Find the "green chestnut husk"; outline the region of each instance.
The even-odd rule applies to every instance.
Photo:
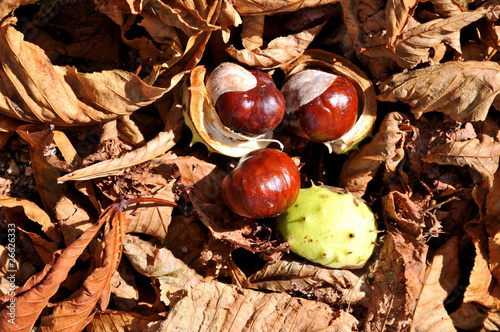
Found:
[[[377,222],[375,216],[370,208],[363,200],[340,188],[313,185],[312,187],[300,190],[299,195],[293,206],[277,217],[277,229],[282,235],[285,241],[289,241],[292,252],[315,263],[332,268],[362,268],[373,253],[377,236]]]

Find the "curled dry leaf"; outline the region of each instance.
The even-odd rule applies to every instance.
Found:
[[[52,308],[51,313],[41,317],[40,325],[42,330],[62,330],[70,327],[75,331],[80,331],[84,329],[92,319],[96,308],[102,310],[106,309],[109,303],[111,294],[111,280],[118,267],[122,255],[123,229],[123,220],[121,211],[115,211],[113,207],[101,216],[101,223],[103,218],[110,226],[105,230],[104,239],[98,243],[97,252],[94,258],[93,264],[94,268],[86,278],[80,288],[67,299],[58,303]]]
[[[413,226],[407,227],[408,220],[394,216],[389,216],[384,210],[384,217],[386,221],[387,233],[384,237],[384,242],[380,252],[378,264],[375,271],[372,296],[364,328],[365,331],[399,331],[407,329],[411,326],[413,315],[424,281],[426,266],[426,259],[428,247],[420,231],[409,233],[405,230],[413,228]],[[391,219],[397,219],[397,227],[393,226]],[[412,224],[419,224],[415,220]]]
[[[430,2],[433,4],[435,11],[444,17],[449,17],[454,15],[459,14],[468,10],[468,2],[464,0],[457,1],[449,0],[431,0]]]
[[[474,262],[474,266],[469,278],[469,284],[465,291],[463,303],[468,303],[475,302],[487,308],[496,309],[500,307],[500,286],[497,281],[493,276],[489,268],[488,245],[488,240],[484,223],[482,222],[472,221],[465,225],[465,229],[472,238],[475,247],[476,255]]]
[[[388,49],[393,49],[395,43],[397,39],[403,31],[408,22],[410,16],[412,16],[418,2],[414,0],[392,0],[387,2],[385,13],[385,17],[387,32],[385,39],[386,40],[385,44]]]
[[[302,8],[311,7],[315,7],[331,3],[335,3],[340,0],[324,0],[316,1],[312,0],[298,1],[290,1],[280,0],[276,1],[264,0],[236,0],[234,5],[238,12],[243,16],[248,15],[270,15],[278,13],[294,12]]]
[[[480,305],[473,302],[462,304],[460,308],[451,315],[454,325],[458,329],[468,331],[494,331],[500,329],[500,313],[495,309],[485,309]]]
[[[410,331],[416,332],[435,331],[456,331],[452,321],[445,308],[443,303],[445,299],[453,290],[458,283],[460,278],[460,270],[458,256],[458,237],[452,237],[438,248],[432,260],[429,270],[426,274],[426,278],[415,309],[412,326]]]
[[[0,208],[5,208],[12,209],[18,207],[22,209],[26,217],[36,223],[40,225],[42,230],[48,238],[50,238],[53,242],[57,244],[61,242],[61,235],[55,224],[51,220],[48,214],[36,204],[26,199],[5,197],[0,197]]]
[[[109,212],[100,219],[98,224],[94,225],[90,228],[79,238],[68,247],[54,254],[53,261],[45,266],[44,270],[36,274],[31,278],[22,286],[15,291],[15,297],[7,296],[0,298],[1,307],[0,312],[0,330],[5,331],[31,331],[42,311],[49,302],[50,298],[56,293],[60,285],[67,277],[70,270],[85,248],[94,237],[109,216]],[[24,303],[16,308],[16,318],[13,325],[9,320],[9,309],[7,306],[11,303],[11,299],[14,299],[15,303]]]
[[[393,50],[386,47],[385,41],[389,36],[389,32],[383,31],[372,38],[364,47],[363,54],[373,57],[384,57],[392,59],[401,67],[407,69],[413,68],[423,61],[429,58],[432,49],[443,42],[461,53],[460,34],[461,29],[471,24],[484,17],[486,11],[475,11],[458,14],[446,19],[437,19],[421,24],[414,28],[404,31],[399,39],[395,41]]]
[[[235,45],[230,45],[226,50],[231,56],[239,62],[258,69],[272,69],[286,64],[298,58],[307,48],[312,41],[320,32],[331,14],[332,8],[329,6],[317,7],[319,8],[305,9],[295,15],[302,15],[303,19],[297,18],[302,22],[295,22],[294,31],[298,30],[297,32],[284,36],[277,37],[269,42],[266,48],[262,49],[254,43],[250,44],[247,41],[244,45],[245,49],[241,50],[236,49]],[[252,29],[257,29],[259,24],[263,26],[259,30],[264,32],[264,19],[259,20],[251,20]],[[300,29],[303,26],[307,28]],[[245,28],[245,20],[243,25]]]
[[[123,331],[135,331],[154,332],[148,326],[163,318],[159,315],[155,314],[148,316],[144,316],[134,312],[111,310],[104,310],[106,311],[99,312],[95,314],[92,320],[85,330],[88,332],[100,332]]]
[[[137,149],[124,154],[120,157],[100,162],[75,171],[58,178],[58,183],[63,183],[67,181],[80,181],[94,179],[114,175],[122,174],[127,168],[144,163],[164,153],[176,144],[174,131],[162,131],[153,139],[147,142],[147,144]]]
[[[43,51],[37,46],[23,40],[23,34],[17,31],[10,25],[0,27],[0,61],[4,64],[0,76],[3,83],[0,87],[0,113],[25,121],[38,122],[63,126],[68,125],[98,123],[115,119],[124,115],[130,114],[141,107],[151,104],[165,93],[165,89],[149,86],[138,77],[128,72],[117,70],[86,74],[77,72],[74,68],[53,66]]]
[[[139,305],[139,288],[131,265],[126,260],[122,260],[116,272],[114,273],[110,282],[111,286],[111,291],[114,305],[116,309],[131,312],[135,312]]]
[[[500,171],[495,172],[494,185],[491,189],[486,198],[484,219],[487,232],[489,235],[489,247],[488,245],[490,262],[490,269],[494,277],[498,280],[500,280],[500,226],[498,223],[498,217],[500,214]]]
[[[385,164],[388,172],[394,173],[396,166],[404,158],[404,145],[405,133],[400,127],[408,117],[402,113],[393,112],[386,115],[382,122],[378,131],[369,142],[361,146],[359,150],[352,153],[344,164],[341,171],[339,181],[339,186],[346,188],[352,193],[360,197],[364,195],[368,184],[375,176],[381,166]]]
[[[328,331],[355,331],[358,322],[353,316],[344,311],[334,312],[331,307],[323,303],[292,297],[283,293],[265,293],[247,289],[243,289],[215,281],[206,282],[187,287],[181,299],[173,305],[166,319],[156,328],[163,330],[204,331],[208,329],[221,332],[226,331],[304,331],[308,330],[315,331],[321,330]]]
[[[380,87],[381,95],[377,96],[380,101],[396,102],[400,101],[408,104],[412,107],[411,112],[418,118],[425,113],[433,111],[438,111],[446,114],[456,121],[463,122],[484,120],[493,101],[500,90],[500,65],[494,62],[486,62],[468,61],[464,62],[450,61],[425,68],[396,74],[382,83]]]
[[[127,233],[123,244],[124,248],[124,253],[129,259],[135,269],[143,275],[151,277],[157,277],[171,275],[181,278],[187,283],[191,283],[191,279],[199,280],[198,279],[195,272],[189,269],[185,263],[178,259],[167,249],[163,247],[159,248],[149,242]]]
[[[496,141],[491,137],[483,134],[481,137],[463,141],[448,142],[444,144],[439,145],[427,155],[422,157],[422,161],[436,163],[443,165],[467,166],[480,174],[482,181],[488,189],[493,186],[494,175],[498,168],[500,156],[500,142]]]
[[[350,304],[360,304],[367,306],[371,293],[371,289],[364,280],[348,270],[332,269],[324,268],[317,265],[310,264],[303,260],[296,260],[290,256],[286,256],[278,262],[267,263],[263,268],[252,275],[248,280],[252,289],[265,290],[270,290],[278,292],[297,293],[305,294],[318,297],[320,301],[328,303],[338,303],[338,301]]]

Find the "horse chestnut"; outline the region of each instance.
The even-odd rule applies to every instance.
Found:
[[[294,74],[286,81],[281,90],[286,100],[286,114],[283,120],[285,127],[294,134],[318,142],[325,142],[337,139],[349,131],[355,124],[358,114],[358,96],[355,88],[346,78],[319,70],[313,69],[307,69]]]
[[[206,85],[207,91],[212,101],[223,124],[232,130],[245,134],[252,135],[261,135],[273,130],[280,124],[285,112],[285,99],[270,76],[257,70],[247,70],[240,66],[233,63],[222,63],[212,72],[207,81]]]
[[[224,179],[222,183],[222,191],[223,199],[231,210],[242,216],[257,219],[276,216],[288,209],[295,201],[299,195],[301,178],[298,168],[290,157],[285,153],[275,149],[267,148],[255,150],[242,157],[235,169],[230,172]]]

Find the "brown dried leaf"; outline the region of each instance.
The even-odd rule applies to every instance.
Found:
[[[45,237],[33,232],[29,232],[19,227],[18,228],[19,231],[24,233],[31,239],[33,246],[40,258],[44,264],[48,264],[52,261],[54,253],[58,250],[58,243],[48,241]]]
[[[92,226],[95,221],[95,219],[87,210],[81,200],[73,195],[63,195],[57,203],[54,208],[55,217],[58,222],[61,232],[64,238],[64,243],[68,246],[72,243],[88,229]]]
[[[500,171],[495,172],[494,184],[490,192],[486,195],[485,212],[484,218],[486,229],[489,235],[489,257],[490,269],[494,277],[498,280],[500,280],[500,226],[498,222],[498,217],[500,214]]]
[[[245,49],[251,51],[259,49],[264,43],[263,38],[264,33],[265,15],[257,15],[255,16],[247,16],[242,18],[242,30],[241,34],[242,44]]]
[[[407,233],[406,229],[414,228],[405,226],[408,220],[387,215],[384,210],[387,229],[387,233],[384,237],[384,242],[379,257],[379,262],[375,272],[371,301],[363,331],[403,331],[411,326],[413,315],[424,281],[426,267],[427,245],[421,231]],[[393,225],[394,219],[397,219],[397,227]],[[414,219],[412,223],[418,223]]]
[[[2,25],[4,24],[3,20],[15,10],[19,7],[22,6],[34,3],[37,2],[34,0],[4,0],[0,9],[0,24]]]
[[[467,11],[468,7],[468,2],[464,0],[429,0],[433,5],[435,11],[444,17],[449,17]]]
[[[393,112],[386,115],[377,133],[369,142],[361,146],[360,150],[353,152],[343,166],[341,172],[339,180],[339,186],[347,188],[352,193],[360,197],[364,195],[368,184],[375,176],[380,167],[385,164],[388,172],[394,173],[397,166],[404,156],[404,144],[405,132],[399,128],[407,119],[407,116],[402,113]]]
[[[113,299],[114,308],[129,312],[136,312],[137,308],[139,305],[139,290],[134,271],[131,265],[126,263],[126,260],[122,260],[117,270],[113,275],[110,282],[111,286],[111,291]]]
[[[295,20],[292,28],[294,33],[284,36],[277,37],[270,41],[265,49],[263,49],[257,45],[261,42],[258,40],[260,32],[258,31],[256,36],[257,42],[250,43],[248,39],[244,39],[244,50],[237,50],[234,45],[230,45],[226,50],[229,55],[241,63],[260,69],[270,69],[278,67],[288,63],[298,58],[307,48],[314,38],[318,35],[328,19],[331,15],[332,8],[329,5],[315,8],[307,8],[294,15]],[[264,27],[259,28],[258,25],[251,27],[263,31]],[[250,19],[250,24],[256,22],[255,19]],[[261,21],[257,21],[258,24],[264,24],[262,18]],[[249,33],[248,29],[242,32]],[[248,37],[244,35],[241,37]]]
[[[187,288],[181,299],[173,306],[166,319],[156,329],[168,331],[173,330],[198,331],[204,331],[208,329],[221,332],[228,331],[307,331],[351,331],[356,330],[358,321],[351,315],[344,311],[333,312],[330,306],[323,303],[299,298],[295,298],[283,293],[264,293],[237,287],[214,281],[212,282],[204,282]],[[184,319],[188,316],[192,319]]]
[[[171,275],[183,279],[186,284],[195,283],[199,280],[195,272],[189,269],[185,263],[178,259],[167,249],[163,247],[157,247],[148,241],[142,240],[139,237],[127,234],[123,243],[124,249],[124,253],[128,258],[136,270],[143,275],[150,277],[158,277]]]
[[[0,300],[1,305],[0,318],[0,330],[5,331],[31,331],[40,314],[49,302],[50,298],[56,293],[60,285],[67,277],[70,270],[74,265],[77,259],[105,222],[109,216],[109,213],[103,216],[98,223],[90,228],[79,238],[71,245],[65,249],[54,254],[53,262],[45,266],[44,270],[38,273],[31,278],[22,286],[15,291],[14,303],[23,305],[16,305],[16,316],[13,324],[8,321],[10,312],[7,306],[11,300],[11,296],[3,296]]]
[[[467,166],[479,173],[487,188],[492,188],[494,175],[499,166],[500,152],[500,142],[496,141],[491,137],[483,134],[481,137],[463,141],[448,142],[440,145],[433,149],[430,154],[421,157],[424,162],[435,163],[442,165]]]
[[[445,299],[453,290],[460,280],[460,268],[458,258],[458,237],[452,237],[437,249],[426,276],[425,283],[419,297],[417,306],[415,309],[412,326],[410,331],[418,332],[433,331],[456,331],[443,303]]]
[[[422,62],[428,61],[430,50],[443,42],[459,52],[461,51],[460,34],[461,29],[478,20],[484,17],[486,11],[476,11],[458,14],[446,19],[437,19],[421,24],[414,28],[404,31],[399,39],[393,43],[394,49],[386,48],[385,41],[388,37],[389,31],[383,31],[373,37],[364,47],[363,54],[372,57],[385,57],[393,60],[401,67],[407,69],[413,68]]]
[[[134,312],[111,310],[106,310],[101,312],[96,313],[86,329],[87,332],[104,332],[127,331],[144,331],[153,332],[147,327],[156,321],[157,321],[163,318],[159,315],[143,316]]]
[[[131,113],[139,108],[150,104],[163,95],[167,91],[161,88],[149,86],[138,77],[128,72],[117,70],[86,74],[77,72],[74,68],[53,66],[43,51],[37,46],[23,40],[23,34],[17,31],[12,27],[7,25],[0,28],[0,60],[3,64],[3,69],[0,73],[1,82],[0,87],[0,112],[9,116],[26,121],[37,122],[58,125],[68,125],[98,123],[111,120]]]
[[[96,305],[98,310],[103,310],[107,308],[111,294],[111,280],[113,275],[117,269],[120,262],[122,253],[123,231],[123,217],[121,211],[115,211],[113,205],[109,212],[100,217],[100,222],[105,221],[109,223],[109,227],[106,231],[103,241],[99,242],[93,265],[95,267],[86,278],[79,290],[74,293],[67,299],[58,303],[53,307],[50,315],[46,315],[41,317],[40,327],[42,331],[64,330],[77,332],[82,330],[92,319],[95,312]]]
[[[26,217],[40,225],[42,230],[53,242],[57,243],[61,243],[61,235],[55,224],[51,220],[48,214],[37,205],[29,200],[20,198],[14,198],[0,197],[0,208],[8,208],[12,209],[18,207],[22,209]]]
[[[144,163],[164,153],[174,146],[176,142],[176,138],[174,132],[170,130],[160,132],[155,138],[151,140],[145,145],[137,149],[124,154],[120,157],[100,162],[84,168],[75,171],[58,178],[58,183],[63,183],[66,181],[80,181],[94,179],[107,176],[115,175],[119,175],[123,173],[125,169]]]
[[[151,83],[157,80],[156,85],[169,89],[175,87],[199,62],[204,54],[205,48],[212,34],[212,29],[195,31],[189,38],[185,45],[185,48],[180,58],[171,64],[166,64],[162,63],[155,66],[153,72],[146,81]],[[214,25],[219,17],[223,1],[218,1],[208,4],[204,1],[200,1],[196,3],[197,11],[202,14],[204,20],[210,25]],[[160,77],[157,77],[161,74],[164,74]]]
[[[238,12],[242,15],[272,15],[278,13],[295,12],[302,8],[311,7],[317,7],[319,6],[337,2],[340,0],[322,0],[318,1],[310,0],[297,1],[275,0],[236,0],[234,5]]]
[[[469,284],[466,289],[464,296],[463,303],[467,303],[476,302],[487,308],[499,310],[500,306],[500,286],[490,271],[489,267],[488,248],[488,241],[486,231],[483,223],[472,221],[465,225],[465,229],[472,238],[476,251],[474,266],[469,278]]]
[[[339,301],[351,304],[359,303],[367,307],[372,290],[364,280],[348,270],[330,269],[311,264],[303,260],[299,261],[290,256],[286,256],[278,262],[267,263],[262,269],[252,275],[248,280],[251,283],[250,288],[259,290],[292,293],[296,292],[318,296],[320,300],[329,303],[337,303]]]
[[[398,38],[408,22],[410,16],[412,16],[417,4],[417,0],[388,0],[385,11],[385,17],[387,33],[386,36],[386,43],[385,43],[388,48],[393,48],[397,38]]]
[[[457,329],[467,331],[474,331],[487,332],[500,330],[500,313],[494,309],[485,309],[480,305],[473,302],[469,303],[463,303],[460,308],[451,315],[454,324]]]
[[[421,69],[396,74],[381,84],[380,88],[381,94],[377,97],[381,101],[387,101],[394,102],[401,101],[410,105],[416,118],[427,112],[438,111],[446,114],[458,122],[481,121],[486,118],[489,108],[496,96],[500,91],[500,65],[490,61],[481,62],[473,61],[460,62],[452,61],[448,62]]]

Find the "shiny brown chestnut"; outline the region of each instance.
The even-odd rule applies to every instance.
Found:
[[[349,131],[354,125],[358,116],[358,98],[356,90],[351,82],[343,77],[320,70],[312,69],[307,69],[293,75],[286,81],[281,90],[286,100],[286,112],[283,122],[286,128],[296,135],[318,142],[325,142],[337,139]]]
[[[234,63],[223,63],[216,68],[210,75],[206,84],[207,91],[212,101],[223,124],[235,132],[251,135],[261,135],[273,130],[280,124],[285,112],[285,99],[270,76],[258,70],[248,70]]]
[[[287,210],[295,201],[299,195],[301,179],[298,168],[290,157],[285,153],[275,149],[265,148],[253,151],[242,157],[237,166],[224,179],[222,183],[222,192],[223,198],[229,208],[241,216],[258,219],[276,216]]]

